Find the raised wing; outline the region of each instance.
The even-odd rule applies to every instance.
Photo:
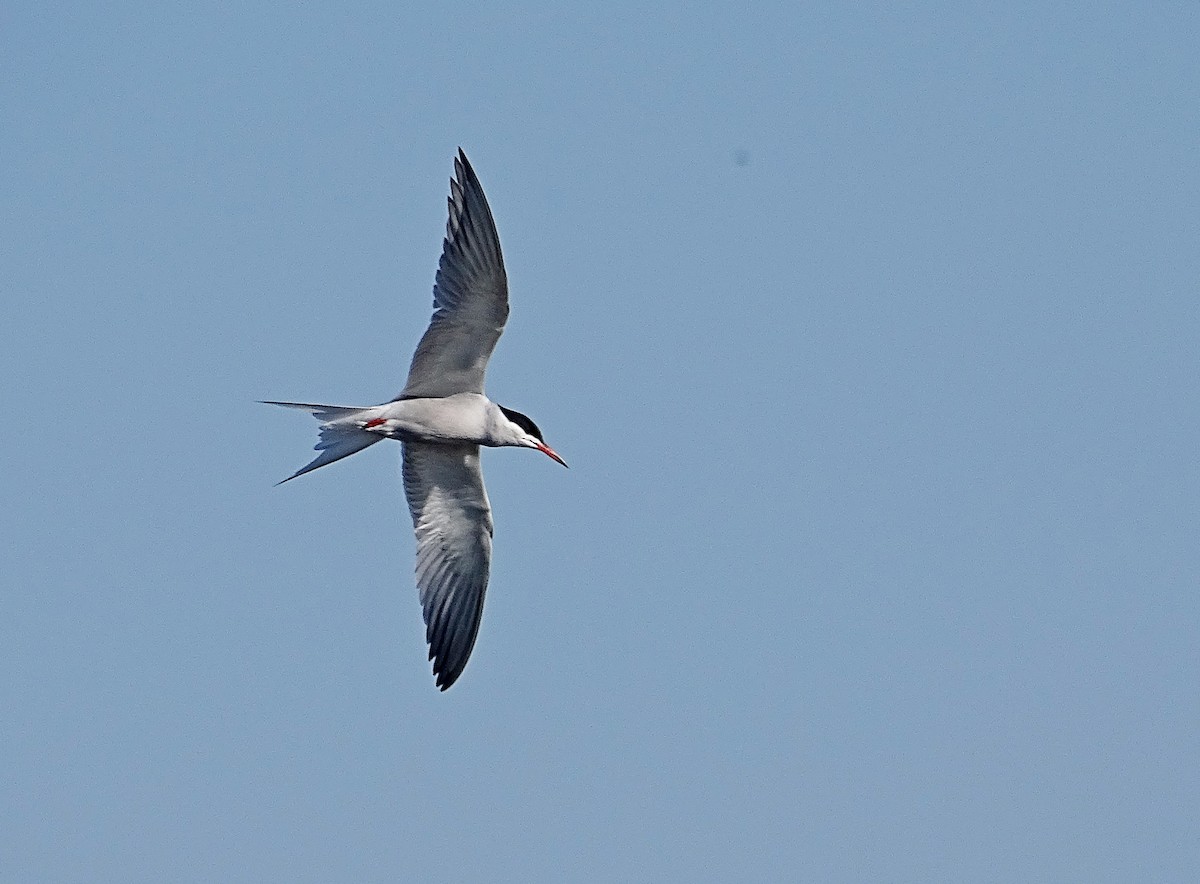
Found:
[[[479,181],[461,148],[455,161],[455,177],[451,182],[447,230],[434,288],[434,311],[431,324],[422,338],[412,360],[406,386],[398,398],[442,397],[464,392],[483,393],[486,365],[505,325],[509,312],[506,274],[494,220]]]
[[[490,564],[493,524],[480,466],[478,445],[403,443],[403,481],[417,540],[416,575],[437,686],[444,691],[459,677],[471,654],[479,629]]]

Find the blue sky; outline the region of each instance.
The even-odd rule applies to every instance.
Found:
[[[0,28],[3,285],[0,374],[7,414],[0,570],[0,868],[19,881],[770,880],[857,881],[1190,881],[1200,866],[1198,447],[1200,12],[1194,4],[698,4],[686,9],[617,2],[568,12],[558,4],[145,5],[8,4]],[[478,647],[459,684],[440,695],[428,672],[396,446],[383,445],[278,489],[271,486],[307,461],[316,434],[308,418],[254,404],[261,397],[369,405],[396,394],[428,317],[453,153],[462,144],[487,190],[505,249],[514,309],[488,376],[492,398],[532,415],[572,470],[520,450],[484,452],[497,532],[492,580]]]

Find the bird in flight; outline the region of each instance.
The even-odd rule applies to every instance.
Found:
[[[539,450],[565,467],[565,461],[546,444],[537,425],[525,415],[492,402],[484,394],[485,369],[509,314],[507,279],[494,220],[477,176],[460,148],[454,163],[455,175],[450,184],[449,218],[435,282],[433,317],[414,354],[404,390],[392,400],[376,406],[352,407],[269,401],[264,403],[305,410],[321,421],[316,458],[284,482],[349,456],[387,438],[401,441],[403,453],[403,483],[416,535],[416,577],[436,684],[443,691],[459,678],[473,649],[479,629],[491,558],[493,523],[480,465],[480,447],[518,446]]]

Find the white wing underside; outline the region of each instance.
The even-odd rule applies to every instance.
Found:
[[[413,520],[417,543],[416,577],[420,594],[433,669],[438,687],[445,690],[458,678],[466,664],[477,637],[489,573],[493,530],[490,506],[483,483],[478,446],[416,443],[403,443],[403,483]]]
[[[509,310],[506,274],[495,224],[477,176],[461,150],[455,161],[456,178],[451,181],[447,230],[434,288],[434,311],[432,319],[414,354],[405,388],[397,398],[442,397],[464,392],[483,393],[486,366],[507,320]]]

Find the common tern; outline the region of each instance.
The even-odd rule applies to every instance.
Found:
[[[535,448],[566,467],[565,461],[545,443],[540,430],[530,417],[492,402],[483,394],[487,362],[503,330],[509,311],[506,274],[495,224],[479,180],[460,147],[454,163],[455,177],[450,181],[449,218],[435,281],[433,317],[415,352],[404,389],[396,398],[377,406],[356,407],[265,401],[269,404],[308,411],[321,422],[316,458],[283,482],[332,463],[388,438],[403,443],[402,478],[416,537],[416,576],[436,685],[444,691],[461,675],[476,641],[489,574],[494,524],[480,466],[480,446]]]

